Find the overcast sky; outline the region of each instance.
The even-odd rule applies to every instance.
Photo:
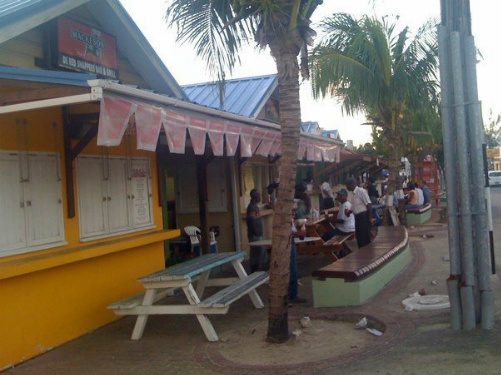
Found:
[[[181,45],[175,42],[176,34],[175,29],[168,29],[163,17],[170,0],[120,0],[179,83],[184,84],[210,81],[214,78],[208,75],[205,62],[197,57],[191,45]],[[471,0],[473,31],[478,48],[482,54],[483,58],[478,65],[479,91],[480,98],[483,102],[484,118],[487,122],[489,108],[496,114],[501,112],[501,103],[498,92],[501,86],[501,80],[499,72],[501,65],[501,48],[499,48],[499,33],[496,26],[499,21],[497,7],[493,6],[496,2],[481,0]],[[313,21],[317,22],[335,12],[345,12],[358,16],[365,14],[381,16],[386,15],[399,15],[399,26],[409,26],[414,32],[422,24],[432,18],[439,19],[440,0],[422,0],[418,1],[400,0],[324,0],[324,4],[320,6],[316,12]],[[361,125],[364,121],[363,115],[356,117],[343,116],[340,107],[335,99],[330,98],[319,101],[312,100],[309,83],[303,83],[301,89],[302,121],[318,121],[324,129],[338,129],[344,141],[352,139],[356,145],[370,140],[370,127]],[[232,78],[271,74],[276,72],[275,64],[268,51],[258,50],[250,46],[241,53],[242,65],[235,68]]]

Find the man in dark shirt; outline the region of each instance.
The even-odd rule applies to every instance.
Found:
[[[375,185],[375,181],[376,181],[374,177],[369,177],[368,181],[367,190],[369,197],[373,205],[378,203],[379,196],[380,198],[379,193]]]
[[[259,204],[261,200],[261,194],[254,188],[250,193],[251,200],[247,208],[246,219],[249,243],[255,241],[263,240],[263,220],[260,214]],[[250,253],[250,272],[252,273],[266,268],[267,260],[267,254],[266,249],[262,246],[251,246]]]

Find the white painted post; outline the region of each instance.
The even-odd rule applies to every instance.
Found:
[[[138,340],[142,337],[146,323],[148,319],[148,315],[138,315],[132,334],[131,339],[134,340]],[[143,299],[142,306],[151,306],[155,300],[156,289],[147,289]]]
[[[218,336],[216,332],[209,319],[205,315],[201,314],[197,314],[196,316],[208,340],[212,342],[218,341]],[[189,284],[182,288],[188,300],[191,305],[197,305],[201,302],[197,294],[192,285],[193,284]]]

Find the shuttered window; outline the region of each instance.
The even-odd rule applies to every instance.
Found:
[[[79,207],[80,235],[81,239],[92,239],[153,227],[151,181],[149,159],[141,158],[134,158],[87,156],[80,156],[77,161],[77,180]]]
[[[64,241],[64,231],[60,174],[59,169],[59,158],[57,154],[44,153],[0,152],[0,255],[13,254],[62,245]]]

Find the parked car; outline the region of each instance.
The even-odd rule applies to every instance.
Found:
[[[489,184],[490,186],[494,186],[501,185],[501,171],[489,171],[488,174],[489,180]]]

